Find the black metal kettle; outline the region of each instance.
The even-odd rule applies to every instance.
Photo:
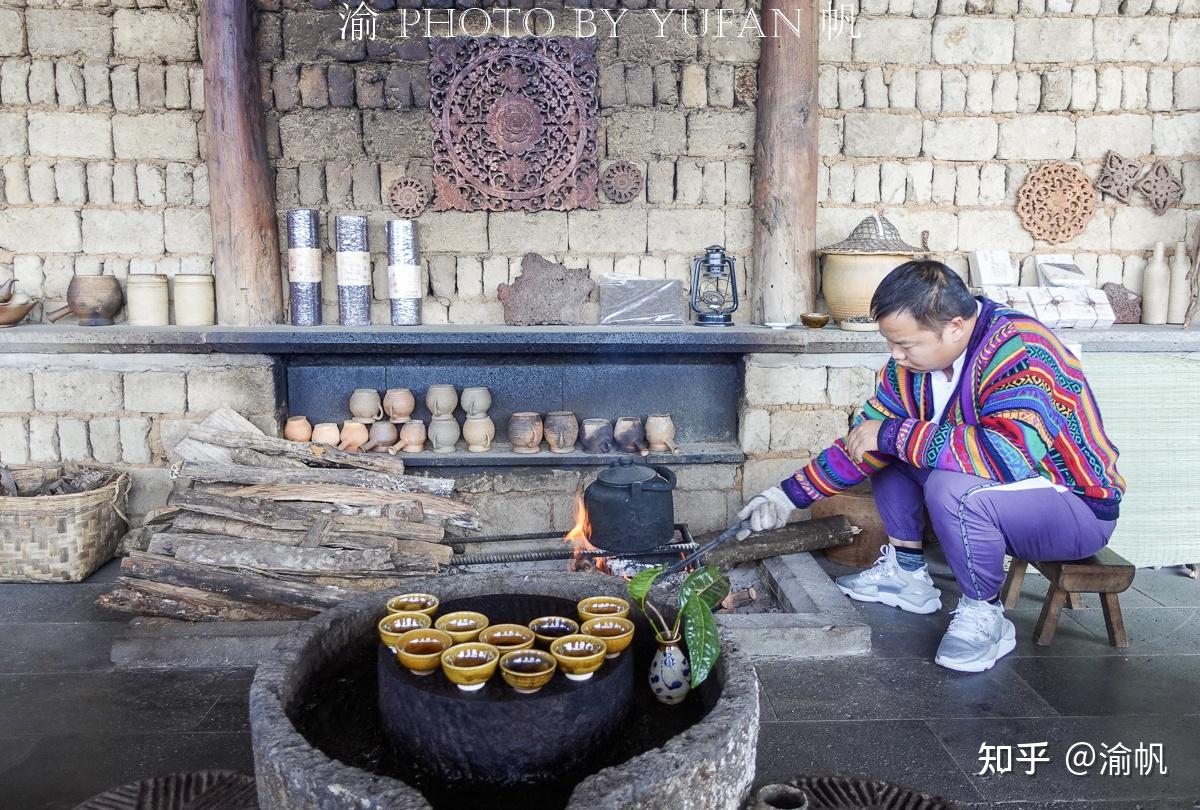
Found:
[[[599,549],[616,552],[642,551],[670,543],[674,535],[673,491],[676,485],[676,476],[668,467],[636,463],[626,456],[600,472],[596,480],[585,488],[584,501],[592,531],[590,542]]]

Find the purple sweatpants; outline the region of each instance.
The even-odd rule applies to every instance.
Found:
[[[903,541],[922,541],[926,527],[923,507],[927,507],[934,530],[964,596],[985,601],[997,596],[1004,580],[1003,561],[1005,553],[1030,561],[1074,560],[1090,556],[1106,545],[1117,523],[1098,519],[1082,500],[1069,491],[1058,491],[1046,481],[1005,484],[962,473],[918,468],[896,461],[872,475],[873,494],[885,528],[891,538]],[[1044,484],[1030,489],[1029,483]]]

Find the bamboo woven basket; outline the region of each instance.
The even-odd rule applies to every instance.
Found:
[[[92,469],[99,468],[111,474],[100,487],[82,493],[25,497],[0,497],[0,581],[41,582],[79,582],[112,558],[127,527],[126,517],[130,480],[127,473],[96,465],[87,465]],[[30,492],[63,476],[62,465],[10,467],[19,492]]]

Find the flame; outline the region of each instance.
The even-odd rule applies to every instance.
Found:
[[[582,559],[582,553],[600,551],[590,541],[592,530],[584,500],[582,489],[578,489],[575,495],[573,511],[575,520],[574,526],[565,534],[564,541],[572,544],[575,556],[568,565],[568,569],[572,571],[588,570],[593,567],[598,570],[608,572],[606,558],[600,557]]]

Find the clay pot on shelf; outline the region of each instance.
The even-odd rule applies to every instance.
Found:
[[[614,428],[614,440],[617,447],[624,452],[633,453],[648,454],[649,449],[645,439],[645,431],[641,418],[636,416],[626,416],[617,418]]]
[[[0,303],[0,328],[5,328],[15,325],[25,318],[39,301],[21,293],[17,293],[9,298],[5,303]]]
[[[519,412],[512,415],[509,422],[508,429],[509,442],[513,451],[519,453],[530,454],[539,453],[544,430],[540,415],[533,412]]]
[[[462,427],[463,438],[468,442],[468,452],[485,452],[490,450],[495,436],[495,426],[493,421],[489,416],[483,415],[478,416],[468,415]]]
[[[336,423],[318,423],[312,428],[311,441],[315,443],[324,444],[331,447],[336,447],[340,441],[340,432]]]
[[[398,440],[398,430],[395,424],[386,420],[374,422],[369,431],[369,441],[362,447],[362,451],[384,452]]]
[[[568,453],[574,451],[579,432],[579,421],[573,412],[560,411],[547,414],[544,425],[544,433],[552,453]]]
[[[486,416],[492,405],[492,397],[489,389],[485,387],[468,387],[463,389],[460,401],[461,406],[469,417],[473,416],[477,417]]]
[[[389,449],[389,453],[394,454],[400,450],[407,453],[416,453],[423,452],[427,436],[426,425],[420,420],[410,420],[402,425],[399,432],[399,442]]]
[[[120,285],[114,276],[75,276],[70,281],[67,293],[67,305],[47,314],[48,320],[55,322],[69,314],[77,315],[80,326],[105,326],[113,324],[113,318],[121,309],[124,300]]]
[[[215,294],[214,277],[209,274],[175,274],[174,279],[174,302],[175,324],[179,326],[207,326],[216,324]]]
[[[453,416],[433,416],[428,429],[428,436],[434,453],[451,453],[455,451],[457,442],[461,435],[460,426]]]
[[[908,244],[902,239],[896,226],[879,214],[873,214],[860,222],[846,239],[823,248],[823,268],[821,286],[829,311],[841,329],[849,331],[878,331],[878,326],[870,314],[870,301],[877,287],[891,270],[920,253],[922,249]]]
[[[382,401],[382,406],[385,413],[389,418],[391,422],[396,424],[408,422],[415,407],[415,398],[408,388],[388,389]]]
[[[433,417],[451,417],[458,404],[458,395],[454,386],[447,384],[431,385],[426,394],[426,405]]]
[[[311,440],[313,436],[313,427],[306,416],[294,416],[288,418],[283,429],[283,438],[291,441],[302,442],[306,442]]]
[[[601,454],[610,452],[614,446],[613,432],[611,423],[606,419],[593,418],[584,420],[582,424],[582,444],[585,452],[593,454]]]
[[[369,440],[369,431],[365,424],[355,421],[348,421],[343,423],[340,436],[341,440],[339,444],[338,449],[354,452],[359,451]]]
[[[169,324],[169,301],[167,276],[162,274],[133,274],[126,279],[127,323],[134,326],[164,326]]]
[[[376,389],[355,389],[349,401],[349,409],[355,423],[370,424],[382,418],[384,412],[380,397]]]
[[[672,417],[668,414],[655,414],[648,417],[645,424],[645,435],[651,451],[676,453],[679,449],[675,441],[676,429]]]

